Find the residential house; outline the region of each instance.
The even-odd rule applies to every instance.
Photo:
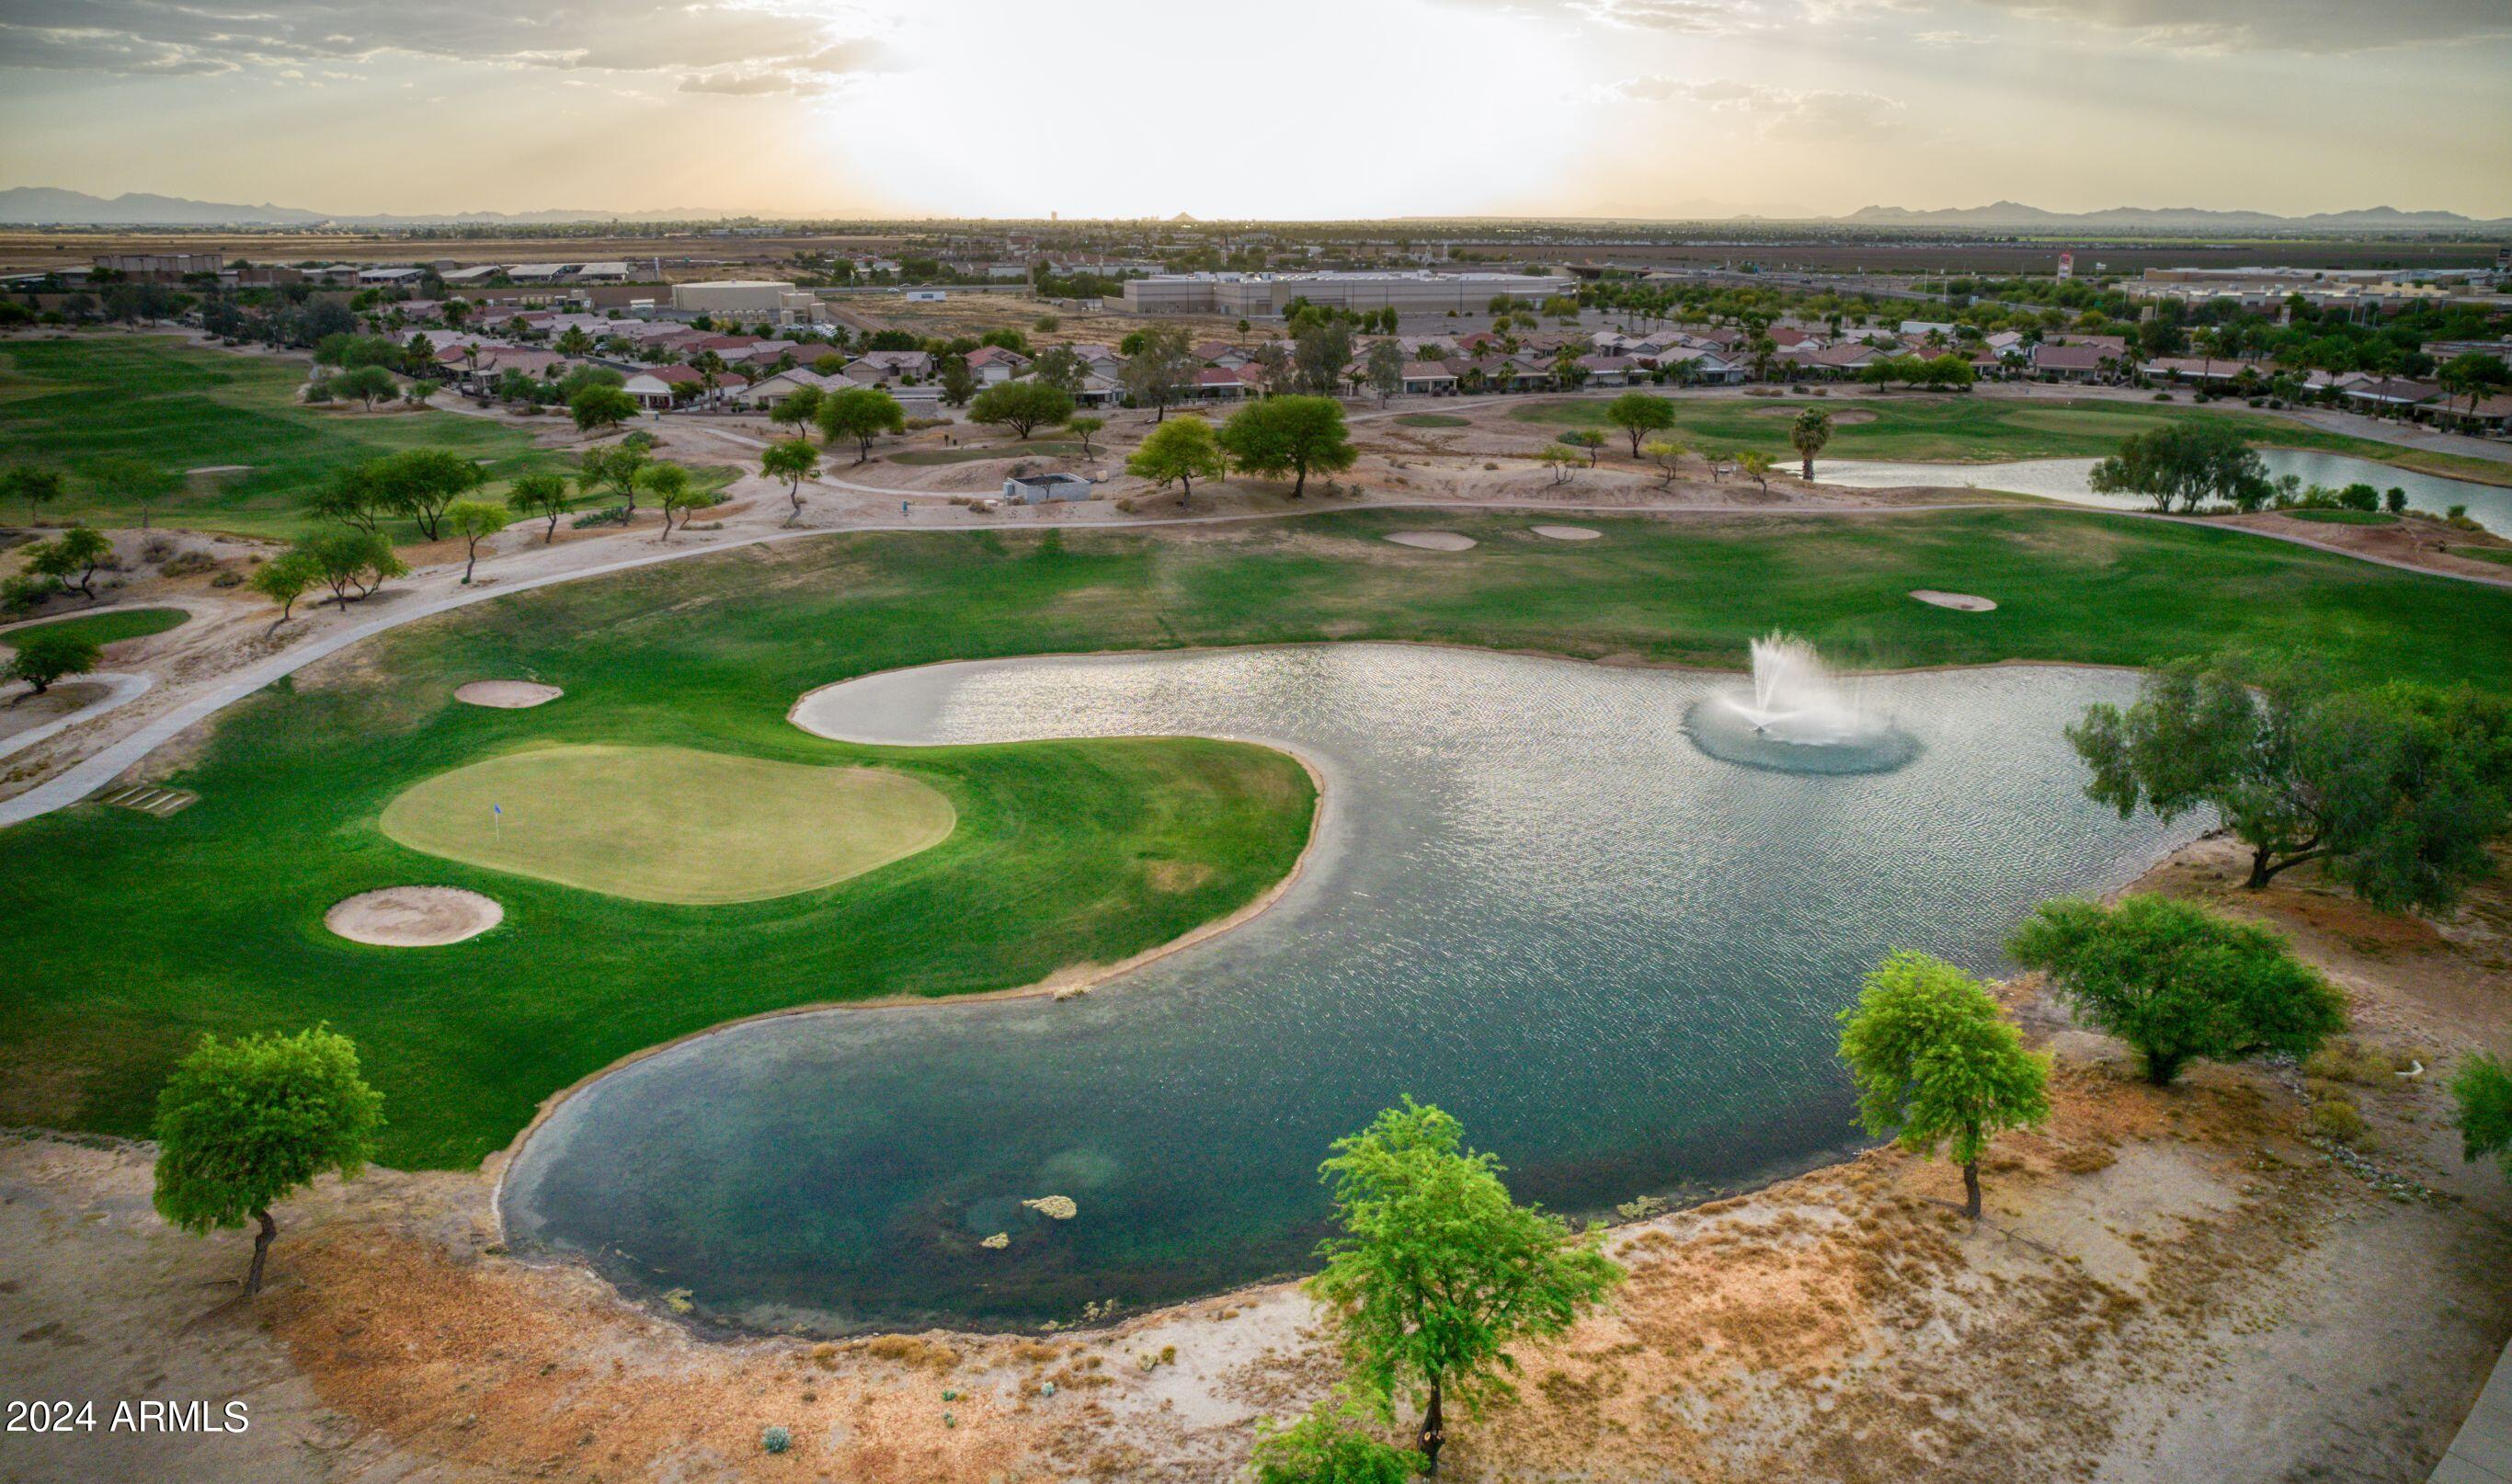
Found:
[[[2438,401],[2442,395],[2439,385],[2399,378],[2373,378],[2344,389],[2340,395],[2349,400],[2382,408],[2412,409]]]
[[[870,351],[844,367],[844,373],[853,380],[868,385],[893,384],[911,377],[921,380],[930,377],[933,371],[933,357],[924,351]]]
[[[1640,371],[1632,359],[1623,356],[1587,355],[1577,358],[1576,364],[1586,374],[1586,384],[1600,387],[1616,387],[1629,385],[1635,378],[1644,379],[1645,373]]]
[[[2117,353],[2093,344],[2062,344],[2046,341],[2032,348],[2028,362],[2031,372],[2044,379],[2073,382],[2093,382],[2104,376],[2107,367],[2116,367]]]
[[[1204,367],[1196,371],[1193,380],[1193,396],[1198,400],[1219,401],[1235,401],[1249,395],[1251,388],[1237,369],[1219,367]]]
[[[1013,379],[1027,371],[1032,364],[1031,358],[1009,349],[998,346],[982,346],[962,357],[964,364],[981,386],[991,386]]]
[[[1408,395],[1445,396],[1457,393],[1459,377],[1446,364],[1436,361],[1406,361],[1402,367],[1401,391]]]
[[[801,366],[755,378],[735,396],[725,398],[727,405],[763,410],[771,409],[786,397],[805,388],[827,394],[849,389],[855,384],[844,375],[824,375]]]

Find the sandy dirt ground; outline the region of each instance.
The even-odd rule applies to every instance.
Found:
[[[2167,1092],[2135,1080],[2117,1044],[2074,1028],[2031,980],[2007,987],[2029,1033],[2059,1056],[2050,1127],[2000,1141],[1986,1166],[1987,1218],[1964,1222],[1954,1171],[1883,1150],[1731,1199],[1619,1226],[1609,1244],[1632,1274],[1618,1302],[1556,1345],[1522,1348],[1520,1399],[1453,1427],[1445,1474],[1462,1480],[1958,1481],[2420,1480],[2448,1442],[2512,1327],[2512,1190],[2492,1167],[2461,1164],[2437,1072],[2470,1047],[2512,1045],[2512,892],[2494,886],[2446,923],[2377,915],[2309,879],[2240,892],[2226,844],[2207,840],[2155,869],[2145,883],[2276,923],[2351,992],[2356,1019],[2343,1066],[2201,1066]],[[818,1481],[1220,1480],[1234,1475],[1259,1417],[1296,1411],[1333,1378],[1319,1317],[1294,1286],[1264,1286],[1089,1330],[1033,1336],[709,1337],[626,1303],[582,1269],[503,1254],[483,1174],[373,1172],[288,1203],[265,1295],[239,1298],[247,1238],[173,1233],[148,1210],[146,1147],[27,1134],[0,1146],[0,1332],[20,1395],[247,1402],[247,1432],[0,1438],[0,1479],[508,1480],[742,1479]],[[2340,1096],[2361,1107],[2371,1130],[2349,1149],[2308,1133],[2311,1104]],[[762,1451],[768,1425],[791,1429],[789,1453]]]

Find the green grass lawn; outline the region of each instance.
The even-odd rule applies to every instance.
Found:
[[[1417,413],[1401,414],[1392,419],[1396,425],[1414,428],[1453,428],[1471,426],[1471,420],[1464,417],[1440,413]]]
[[[2341,509],[2291,509],[2283,513],[2296,520],[2312,523],[2366,527],[2397,524],[2397,517],[2385,513]]]
[[[2512,566],[2512,547],[2492,547],[2453,545],[2446,548],[2450,555],[2503,566]]]
[[[14,645],[38,633],[73,637],[102,645],[162,633],[184,623],[189,615],[184,609],[168,607],[135,609],[92,615],[73,615],[0,633],[0,644]]]
[[[1678,432],[1697,447],[1759,450],[1793,458],[1786,431],[1797,412],[1810,406],[1841,414],[1867,414],[1872,420],[1838,421],[1826,456],[1892,461],[1967,462],[2109,455],[2128,436],[2175,421],[2222,421],[2256,444],[2341,454],[2486,484],[2512,485],[2512,465],[2390,445],[2324,431],[2280,417],[2228,412],[2178,404],[2144,404],[2090,399],[2032,401],[1973,396],[1832,397],[1674,399]],[[1511,418],[1543,426],[1608,428],[1603,399],[1524,402],[1511,410]]]
[[[307,363],[224,352],[160,336],[98,335],[70,340],[0,340],[0,464],[26,462],[62,469],[71,476],[69,493],[44,511],[44,519],[122,527],[138,525],[137,504],[87,477],[105,457],[137,457],[177,476],[190,469],[248,465],[241,475],[196,477],[153,509],[155,524],[264,536],[293,536],[316,525],[298,513],[297,502],[339,469],[407,448],[440,448],[487,461],[487,499],[502,499],[504,482],[531,468],[567,466],[561,456],[532,449],[529,435],[491,421],[433,410],[370,415],[299,406],[294,400]],[[21,519],[21,509],[0,510],[0,520]]]
[[[516,595],[407,626],[235,708],[175,782],[201,801],[166,820],[92,803],[0,832],[0,880],[10,884],[8,970],[0,979],[0,1120],[139,1134],[166,1068],[194,1035],[330,1022],[358,1039],[392,1118],[383,1156],[396,1166],[467,1165],[506,1144],[547,1095],[629,1053],[735,1017],[809,1002],[996,990],[1149,948],[1254,897],[1299,850],[1313,801],[1304,773],[1280,755],[1213,740],[1104,740],[918,750],[844,746],[803,734],[783,719],[803,690],[854,675],[949,658],[1268,642],[1383,639],[1738,666],[1748,638],[1785,626],[1855,668],[2043,659],[2132,665],[2239,645],[2302,647],[2338,679],[2459,681],[2512,689],[2512,593],[2400,571],[2225,530],[2035,508],[1826,520],[1585,518],[1604,538],[1568,545],[1534,538],[1523,516],[1354,512],[1174,532],[1080,531],[834,536],[733,551]],[[771,899],[693,908],[631,901],[415,852],[378,827],[384,807],[414,783],[530,744],[660,745],[792,763],[879,763],[927,783],[951,801],[959,825],[933,847],[833,886]],[[355,891],[411,883],[468,886],[505,904],[505,925],[461,945],[423,950],[362,949],[323,930],[325,908]],[[496,712],[450,702],[462,681],[523,675],[565,687],[562,701]],[[1384,533],[1437,526],[1482,543],[1458,555],[1394,547]],[[1982,593],[2000,608],[1956,613],[1909,601],[1913,587]]]
[[[1079,455],[1082,450],[1079,441],[1041,441],[975,448],[918,449],[887,455],[891,462],[909,466],[933,466],[981,461]]]

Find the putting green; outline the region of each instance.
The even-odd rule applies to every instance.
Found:
[[[582,745],[537,749],[486,760],[422,781],[392,799],[379,822],[389,839],[429,854],[650,903],[700,905],[755,900],[820,888],[926,849],[951,834],[958,816],[946,797],[914,777],[876,768],[813,766],[679,748]]]

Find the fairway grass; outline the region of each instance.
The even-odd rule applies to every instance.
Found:
[[[696,905],[759,900],[828,886],[931,847],[951,833],[957,817],[946,798],[924,782],[879,768],[813,766],[672,747],[596,746],[534,749],[485,761],[422,781],[395,798],[380,816],[382,833],[404,845],[441,857],[641,901]]]
[[[70,616],[0,631],[0,646],[14,646],[30,638],[41,635],[74,638],[103,645],[166,632],[185,622],[190,615],[182,608],[161,607],[121,610],[116,612]]]
[[[1433,429],[1465,427],[1471,425],[1471,419],[1450,414],[1414,412],[1397,415],[1392,420],[1397,425],[1412,428]]]
[[[2254,444],[2346,455],[2480,483],[2512,486],[2512,465],[2381,443],[2320,430],[2281,417],[2241,414],[2178,404],[2138,404],[2097,399],[2032,400],[1955,395],[1932,397],[1673,398],[1677,433],[1693,446],[1734,450],[1755,449],[1792,458],[1787,417],[1804,409],[1866,415],[1837,423],[1825,455],[1835,458],[1953,463],[2108,456],[2129,436],[2174,422],[2216,422],[2230,426]],[[1542,426],[1607,428],[1605,400],[1583,399],[1525,402],[1511,409],[1511,418]]]
[[[120,527],[139,525],[139,505],[93,478],[110,457],[132,457],[177,477],[190,470],[246,465],[240,474],[195,477],[151,508],[154,524],[256,536],[294,537],[321,524],[299,513],[300,501],[341,469],[405,449],[440,449],[481,461],[489,482],[477,498],[502,502],[506,482],[528,470],[563,467],[557,455],[534,449],[529,435],[490,420],[431,410],[371,413],[304,407],[295,400],[309,363],[216,350],[166,336],[91,334],[64,340],[0,339],[0,465],[23,462],[62,470],[70,476],[67,495],[44,509],[44,519]],[[386,531],[400,541],[416,538],[404,522]],[[22,519],[22,508],[0,509],[0,520]]]
[[[197,1035],[331,1024],[353,1037],[387,1103],[382,1160],[397,1167],[472,1165],[508,1142],[545,1098],[619,1059],[717,1024],[799,1005],[1001,991],[1150,950],[1257,900],[1290,871],[1307,840],[1315,793],[1303,767],[1278,752],[1204,738],[1097,739],[915,749],[844,744],[805,734],[785,718],[803,692],[861,675],[934,661],[1061,652],[1356,640],[1433,642],[1615,661],[1741,667],[1748,640],[1777,628],[1805,635],[1847,670],[2039,660],[2132,665],[2244,648],[2304,652],[2335,683],[2461,682],[2512,691],[2512,591],[2396,570],[2234,530],[2070,509],[2002,508],[1824,519],[1581,517],[1602,539],[1565,544],[1531,533],[1521,513],[1441,513],[1473,550],[1413,551],[1381,539],[1422,518],[1363,510],[1180,530],[842,534],[749,547],[507,596],[393,630],[234,706],[169,782],[200,800],[170,819],[91,803],[0,831],[0,876],[12,904],[0,992],[0,1120],[142,1137],[164,1074]],[[412,850],[380,826],[394,801],[428,780],[538,746],[675,748],[820,768],[873,766],[914,777],[949,799],[959,826],[931,848],[824,888],[702,907],[634,900]],[[422,883],[480,891],[506,907],[504,924],[478,939],[418,953],[342,943],[322,925],[329,907],[363,890]],[[492,711],[451,699],[464,678],[523,674],[565,689],[561,705]],[[1959,613],[1910,601],[1914,588],[1982,595],[1996,610]]]

